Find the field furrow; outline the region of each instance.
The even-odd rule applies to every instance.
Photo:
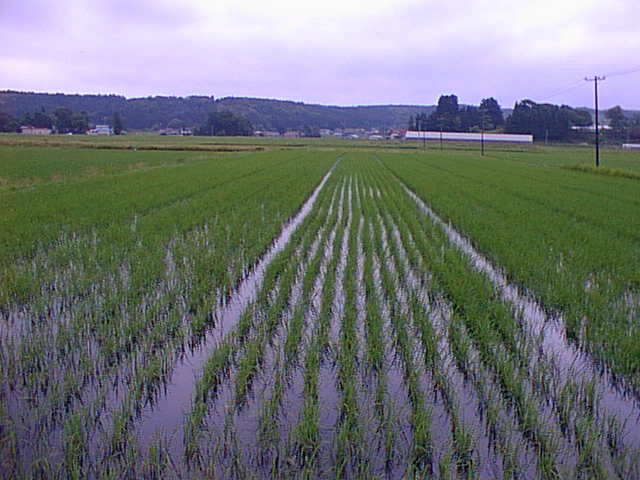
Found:
[[[0,218],[12,231],[0,233],[0,478],[254,478],[617,479],[640,478],[640,396],[638,392],[638,288],[637,181],[535,165],[508,150],[479,162],[468,153],[349,151],[301,149],[174,160],[162,154],[150,168],[118,168],[112,173],[84,175],[74,159],[68,178],[53,181],[43,173],[0,192],[9,207]],[[16,220],[33,203],[35,215],[21,225]]]

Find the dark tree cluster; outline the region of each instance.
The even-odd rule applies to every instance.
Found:
[[[43,107],[34,112],[28,112],[18,119],[7,113],[0,112],[0,132],[18,132],[21,125],[26,125],[41,128],[48,128],[52,129],[58,133],[64,134],[69,133],[84,134],[89,128],[89,118],[87,112],[73,112],[70,108],[56,108],[50,115]]]
[[[410,117],[408,129],[422,131],[429,130],[433,131],[470,132],[484,130],[493,130],[501,127],[504,123],[503,114],[499,103],[493,98],[482,99],[480,106],[459,106],[458,97],[452,94],[440,96],[436,110],[428,116],[422,113]]]
[[[615,141],[636,141],[640,139],[640,113],[626,113],[620,106],[616,106],[605,111],[605,118],[607,119],[610,130],[606,132],[605,136]]]
[[[52,94],[10,91],[0,91],[0,110],[8,113],[16,118],[21,119],[28,113],[39,111],[43,108],[48,112],[53,112],[59,108],[67,108],[74,112],[87,112],[90,124],[109,124],[113,126],[113,112],[119,112],[128,129],[150,129],[156,125],[160,128],[165,128],[171,120],[178,118],[187,126],[196,126],[206,121],[208,113],[215,109],[215,98],[207,96],[173,97],[158,96],[129,99],[122,96],[114,95],[80,95]]]
[[[89,128],[89,118],[87,112],[74,112],[70,109],[64,107],[56,109],[53,113],[53,125],[58,133],[65,133],[84,134]]]
[[[505,121],[501,107],[493,97],[483,99],[479,106],[460,106],[456,95],[441,95],[436,110],[428,116],[422,113],[410,117],[408,128],[412,130],[421,130],[461,132],[472,132],[497,130],[510,133],[533,134],[535,140],[567,141],[579,138],[577,133],[573,133],[572,127],[586,127],[592,125],[591,113],[584,109],[575,109],[565,105],[540,104],[527,99],[516,103],[511,115]],[[629,119],[618,106],[607,113],[612,130],[611,136],[622,136],[624,131],[630,137]]]
[[[195,133],[199,135],[222,136],[249,136],[253,134],[253,127],[250,121],[243,117],[235,114],[227,110],[210,113],[207,120]]]
[[[312,129],[361,128],[403,128],[409,116],[425,112],[430,113],[435,108],[430,106],[400,105],[352,106],[348,107],[317,105],[298,102],[268,99],[235,97],[215,99],[211,96],[170,97],[160,96],[128,99],[118,95],[77,95],[0,91],[0,111],[7,112],[19,120],[26,113],[33,112],[43,107],[49,112],[64,106],[75,112],[87,111],[91,124],[111,124],[113,112],[120,112],[128,130],[156,130],[165,128],[196,127],[206,123],[210,112],[227,110],[250,121],[255,129],[279,131],[294,130],[303,131],[306,124]]]
[[[5,133],[14,133],[18,131],[20,124],[17,119],[10,114],[5,112],[0,112],[0,132]]]
[[[539,104],[530,100],[523,100],[515,104],[513,111],[506,123],[506,131],[510,133],[520,133],[533,134],[535,140],[566,141],[570,140],[572,133],[571,126],[588,126],[592,124],[590,112],[583,110],[577,110],[565,105],[560,106],[551,104]]]

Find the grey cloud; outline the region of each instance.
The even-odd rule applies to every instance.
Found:
[[[221,18],[205,17],[202,9],[174,3],[112,1],[101,4],[68,0],[62,16],[50,3],[31,1],[26,3],[12,2],[2,5],[0,24],[12,24],[12,31],[0,30],[0,41],[14,47],[0,54],[0,88],[119,93],[131,96],[161,94],[199,94],[263,96],[333,104],[406,103],[433,103],[441,93],[457,93],[463,103],[476,103],[485,96],[496,96],[505,107],[522,98],[542,99],[589,74],[625,70],[633,60],[640,45],[640,38],[625,15],[630,1],[613,0],[609,18],[602,21],[604,5],[577,15],[566,32],[555,26],[524,25],[522,32],[516,28],[521,5],[495,0],[502,11],[491,12],[483,1],[472,0],[465,7],[437,2],[410,2],[345,18],[326,16],[319,22],[304,18],[304,32],[290,24],[298,19],[275,19],[262,16],[260,10],[244,9],[220,14]],[[629,77],[619,77],[603,87],[603,102],[622,103],[626,107],[640,107]],[[586,85],[549,100],[560,103],[590,104],[591,92]],[[558,45],[568,31],[572,35],[566,44]],[[20,65],[13,72],[2,65]],[[596,31],[596,39],[582,33]],[[29,67],[39,75],[28,76]]]

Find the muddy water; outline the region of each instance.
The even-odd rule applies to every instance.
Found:
[[[215,328],[209,330],[199,346],[187,352],[173,370],[163,393],[154,404],[147,406],[143,411],[137,429],[137,437],[145,450],[159,431],[169,436],[172,452],[179,452],[183,442],[183,421],[190,408],[197,377],[211,353],[221,340],[230,333],[239,320],[243,311],[255,298],[264,277],[266,269],[276,255],[285,248],[291,236],[312,210],[318,196],[335,169],[335,164],[323,178],[295,216],[284,225],[281,232],[265,255],[259,260],[253,270],[245,277],[226,303],[219,306],[215,313]]]
[[[568,340],[563,326],[564,322],[561,315],[554,317],[547,315],[541,304],[531,296],[521,293],[517,287],[509,283],[505,275],[473,247],[469,240],[465,238],[451,225],[443,221],[426,203],[404,185],[406,192],[432,221],[443,229],[451,242],[455,245],[471,259],[473,267],[487,276],[498,288],[504,300],[512,304],[530,330],[531,336],[539,339],[541,350],[556,367],[562,380],[595,381],[600,400],[598,413],[617,420],[621,426],[623,441],[626,446],[636,449],[640,447],[640,404],[638,399],[628,393],[630,389],[624,387],[619,379],[614,379],[608,370],[598,363]]]

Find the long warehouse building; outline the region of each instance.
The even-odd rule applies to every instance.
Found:
[[[450,132],[430,131],[416,131],[410,130],[406,132],[405,140],[432,140],[455,141],[477,141],[513,143],[533,143],[533,135],[527,134],[515,134],[477,133]]]

